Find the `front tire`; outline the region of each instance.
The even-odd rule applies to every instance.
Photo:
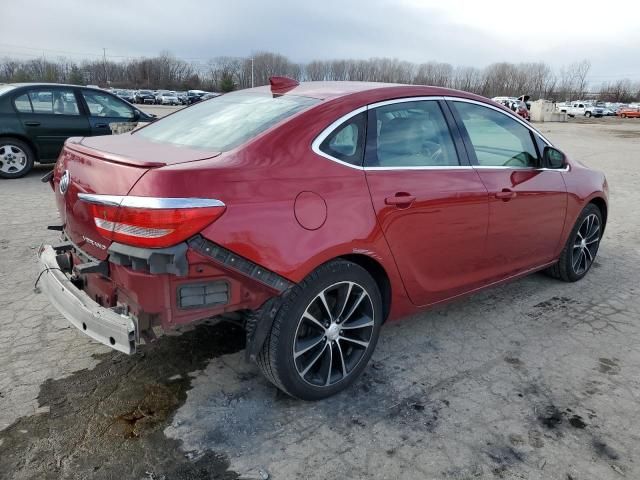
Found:
[[[35,155],[31,147],[23,141],[12,137],[4,137],[0,139],[0,178],[8,178],[12,179],[21,177],[27,174],[33,167],[35,160]]]
[[[375,281],[367,271],[358,265],[344,260],[334,260],[320,267],[299,284],[283,296],[271,330],[257,359],[257,363],[265,375],[274,385],[291,396],[305,400],[317,400],[331,396],[346,388],[356,380],[365,368],[375,348],[383,318],[383,311],[381,295]]]
[[[571,232],[558,262],[546,271],[549,275],[567,282],[574,282],[580,280],[587,274],[593,263],[597,254],[602,234],[603,226],[602,213],[596,205],[588,204],[580,214]]]

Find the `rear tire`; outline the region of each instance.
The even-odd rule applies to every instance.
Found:
[[[351,385],[359,376],[365,368],[377,343],[383,312],[381,295],[375,281],[367,271],[358,265],[344,260],[334,260],[320,267],[283,296],[271,330],[257,358],[257,363],[266,377],[277,387],[289,395],[304,400],[318,400],[335,394]]]
[[[580,214],[563,249],[558,262],[544,271],[551,276],[566,282],[574,282],[583,278],[589,271],[596,257],[602,234],[603,225],[602,214],[599,208],[593,204],[588,204]]]
[[[35,160],[35,155],[32,148],[24,141],[11,137],[2,137],[0,140],[0,178],[6,178],[10,179],[22,177],[28,173],[33,167]]]
[[[588,119],[590,117],[592,116],[591,112],[586,112],[585,115]]]

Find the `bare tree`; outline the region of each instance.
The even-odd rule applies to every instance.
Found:
[[[481,69],[475,67],[453,66],[447,63],[431,62],[416,64],[393,58],[315,60],[303,65],[292,62],[285,56],[272,52],[257,52],[251,57],[213,57],[204,64],[190,63],[175,57],[168,50],[155,57],[118,61],[96,59],[77,62],[65,58],[18,60],[7,57],[0,60],[0,82],[43,81],[91,84],[121,88],[154,88],[183,89],[204,88],[219,91],[250,87],[253,79],[255,86],[268,84],[270,76],[287,76],[300,80],[349,81],[370,81],[441,86],[455,88],[488,96],[518,96],[526,94],[534,98],[543,98],[560,101],[577,99],[585,95],[589,89],[588,76],[591,65],[587,59],[561,68],[555,73],[546,63],[495,63]],[[633,83],[627,78],[601,85],[600,99],[625,102],[640,98],[640,82]]]

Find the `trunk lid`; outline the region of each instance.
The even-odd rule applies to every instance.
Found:
[[[66,233],[70,240],[88,254],[100,260],[105,260],[108,255],[107,250],[111,242],[100,234],[95,225],[91,205],[78,199],[78,194],[83,193],[114,195],[127,195],[140,178],[150,169],[172,164],[195,161],[214,157],[220,154],[180,148],[164,144],[159,144],[131,135],[124,134],[117,136],[96,137],[80,139],[68,139],[55,167],[53,183],[57,207]],[[61,183],[66,183],[66,188],[59,187]],[[62,181],[66,175],[67,180]]]

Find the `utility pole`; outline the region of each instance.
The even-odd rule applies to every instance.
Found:
[[[106,48],[103,48],[103,61],[106,83],[107,88],[109,84],[107,67],[106,58]]]
[[[253,89],[254,85],[254,58],[252,55],[251,60],[251,86]]]

